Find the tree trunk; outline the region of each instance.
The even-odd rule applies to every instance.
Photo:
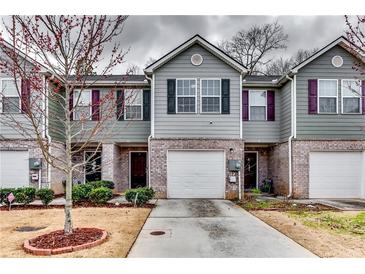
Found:
[[[70,171],[67,177],[66,182],[66,202],[64,210],[65,210],[65,214],[64,231],[65,234],[72,234],[73,230],[73,225],[71,212],[72,208],[72,171]]]

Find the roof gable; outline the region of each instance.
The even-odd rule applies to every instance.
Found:
[[[191,38],[168,53],[144,69],[145,74],[151,74],[157,69],[165,64],[171,60],[179,54],[195,44],[197,44],[201,46],[212,54],[219,58],[221,60],[229,65],[239,72],[243,73],[247,72],[247,68],[225,53],[220,49],[209,42],[199,35],[196,35]]]

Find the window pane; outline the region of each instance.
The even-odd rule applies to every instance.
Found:
[[[195,85],[195,80],[177,80],[177,95],[186,96],[195,96],[196,91],[195,89],[196,83]]]
[[[20,111],[19,108],[19,97],[3,97],[2,100],[2,111],[5,113],[17,113]]]
[[[342,88],[343,96],[356,97],[360,97],[361,91],[361,86],[359,81],[353,80],[345,80],[344,79]]]
[[[125,119],[128,120],[140,120],[142,119],[141,110],[141,106],[126,106],[126,113]]]
[[[203,97],[202,100],[202,112],[219,112],[220,110],[220,98],[218,97]]]
[[[74,96],[74,105],[83,106],[90,106],[90,91],[82,91],[80,96],[80,91],[75,91]]]
[[[178,97],[178,112],[195,112],[195,97]]]
[[[360,111],[360,98],[343,98],[343,112],[346,113],[359,113]]]
[[[90,106],[77,106],[74,111],[75,115],[75,120],[89,120],[90,118]]]
[[[250,91],[250,92],[249,96],[250,106],[266,106],[266,92],[264,91]]]
[[[219,80],[202,80],[202,96],[220,96],[220,87]]]
[[[322,113],[336,113],[336,104],[337,98],[319,98],[319,112]]]
[[[142,91],[140,90],[125,90],[125,99],[126,105],[141,105],[142,103]]]
[[[1,93],[5,96],[19,96],[20,91],[19,89],[19,94],[17,88],[17,87],[14,80],[2,80],[2,89]],[[20,89],[20,85],[18,88]]]
[[[262,106],[251,106],[250,109],[250,120],[257,120],[262,121],[266,120],[266,107]]]
[[[319,80],[318,82],[319,96],[337,96],[337,81],[335,80]]]

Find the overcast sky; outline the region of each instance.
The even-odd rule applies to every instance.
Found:
[[[229,39],[239,30],[248,28],[252,25],[272,22],[276,20],[284,26],[284,30],[289,36],[288,49],[279,53],[284,56],[289,56],[300,49],[320,48],[344,33],[345,26],[343,16],[130,16],[126,22],[125,29],[120,38],[125,48],[130,47],[130,51],[126,57],[126,63],[114,73],[119,73],[124,72],[128,64],[136,64],[141,68],[145,68],[145,64],[149,57],[157,59],[192,36],[198,33],[214,44],[223,39]]]

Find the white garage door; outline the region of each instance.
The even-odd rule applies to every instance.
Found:
[[[365,163],[363,163],[363,156],[361,152],[311,152],[310,155],[309,195],[310,198],[360,198],[362,190],[362,170],[364,167]]]
[[[29,156],[28,151],[0,151],[0,187],[20,187],[29,185]]]
[[[167,182],[167,192],[168,198],[224,198],[225,182],[225,157],[223,151],[168,151]]]

